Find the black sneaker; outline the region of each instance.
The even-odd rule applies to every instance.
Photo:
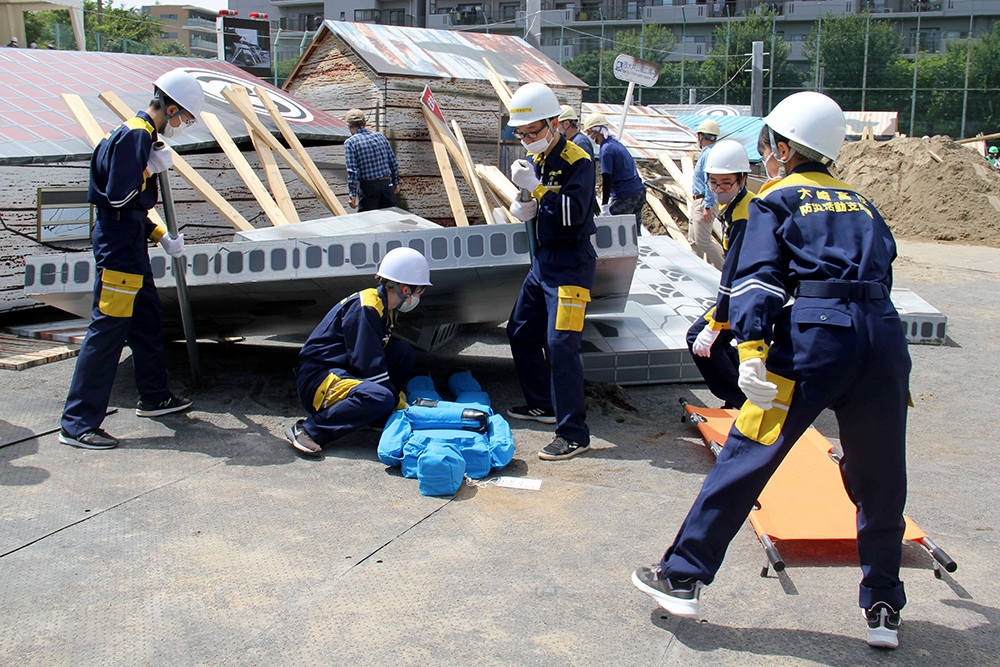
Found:
[[[678,580],[663,576],[658,566],[651,568],[643,567],[634,571],[632,575],[632,582],[641,591],[652,597],[663,608],[673,615],[684,618],[697,618],[699,610],[699,600],[700,592],[704,585],[701,581],[693,579]]]
[[[158,403],[147,402],[141,398],[138,402],[136,412],[137,416],[142,417],[154,417],[184,411],[191,407],[192,403],[190,399],[184,397],[172,396],[172,397]]]
[[[543,460],[560,460],[572,458],[574,456],[589,449],[589,445],[583,445],[557,435],[552,442],[544,448],[538,452],[538,457]]]
[[[64,429],[60,429],[58,440],[62,444],[88,449],[109,449],[117,447],[120,442],[103,430],[99,429],[93,429],[75,437],[68,434]]]
[[[899,646],[897,631],[901,623],[901,615],[885,602],[879,602],[863,611],[868,625],[867,643],[873,647],[895,649]]]
[[[556,424],[556,419],[554,411],[550,409],[533,408],[526,405],[510,408],[507,412],[508,416],[519,419],[536,421],[547,424]]]
[[[304,429],[303,427],[305,420],[301,419],[285,430],[286,439],[300,452],[313,456],[318,456],[322,453],[322,449]]]

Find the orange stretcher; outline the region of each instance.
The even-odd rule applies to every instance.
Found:
[[[856,508],[846,493],[840,471],[837,456],[831,443],[811,426],[793,446],[761,493],[749,519],[764,549],[770,565],[777,571],[782,571],[785,565],[774,543],[783,540],[857,540]],[[688,419],[696,425],[707,446],[717,458],[740,411],[695,407],[680,399]],[[904,540],[914,542],[926,548],[934,560],[934,575],[940,579],[939,565],[949,572],[957,570],[957,564],[941,549],[907,516],[905,522]],[[761,576],[768,574],[766,564]]]

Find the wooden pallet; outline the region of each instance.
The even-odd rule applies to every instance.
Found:
[[[51,362],[74,357],[79,353],[80,345],[25,338],[9,334],[0,333],[0,369],[13,370],[17,371]]]

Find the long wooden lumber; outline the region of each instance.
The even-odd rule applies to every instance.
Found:
[[[466,213],[443,139],[437,126],[428,120],[428,129],[437,163],[441,174],[449,204],[457,226],[468,226],[469,222]],[[426,107],[422,107],[425,116],[432,114]]]
[[[334,193],[300,141],[265,89],[260,86],[255,86],[254,90],[258,97],[268,111],[273,121],[311,179],[319,194],[320,199],[334,215],[345,215],[346,211]]]
[[[452,119],[452,126],[455,134],[465,162],[470,175],[469,178],[483,213],[485,220],[488,224],[493,222],[492,211],[483,191],[483,187],[476,171],[475,164],[472,158],[460,127],[456,120]]]
[[[481,179],[493,190],[504,205],[509,206],[516,200],[519,192],[518,188],[502,173],[498,167],[491,165],[476,165],[477,172]]]
[[[80,96],[75,94],[63,93],[60,97],[84,133],[89,143],[95,148],[105,135],[101,130],[98,124]],[[157,225],[165,227],[163,220],[155,209],[149,209],[148,216],[150,221]]]
[[[677,185],[684,191],[687,200],[691,200],[691,181],[686,178],[682,170],[666,152],[657,154],[657,158]]]
[[[245,183],[273,225],[277,226],[288,224],[288,221],[259,179],[239,149],[232,140],[222,124],[214,114],[207,112],[202,112],[201,116],[206,125],[230,160]]]
[[[493,67],[489,60],[484,56],[482,59],[488,68],[487,77],[504,106],[509,112],[512,92]]]
[[[180,156],[177,152],[170,148],[173,154],[173,169],[179,173],[200,195],[237,229],[244,231],[249,231],[255,229],[246,219]],[[109,91],[98,95],[100,99],[117,115],[123,120],[127,120],[134,115],[132,111],[115,93]]]
[[[300,220],[272,151],[249,122],[245,122],[248,133],[260,159],[261,164],[264,169],[271,191],[276,203],[283,213],[290,224],[301,221]],[[233,91],[248,108],[252,105],[245,87],[239,86],[233,86]]]
[[[692,250],[690,243],[678,226],[675,221],[658,197],[651,192],[647,192],[647,202],[654,213],[666,229],[669,236],[688,251]]]

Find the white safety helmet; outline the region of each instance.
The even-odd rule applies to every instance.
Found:
[[[833,99],[821,93],[809,91],[795,93],[781,101],[764,119],[764,123],[774,132],[785,137],[790,141],[812,150],[833,161],[837,159],[846,136],[846,122],[842,109]]]
[[[557,119],[559,122],[570,120],[579,120],[579,117],[577,113],[571,106],[567,105],[561,105],[562,113],[561,112]]]
[[[715,120],[709,118],[702,121],[695,132],[707,135],[711,135],[717,137],[721,132],[719,125]]]
[[[185,110],[198,119],[204,105],[204,92],[200,84],[193,76],[182,69],[174,69],[160,76],[154,83],[155,88],[162,92],[173,100]]]
[[[387,280],[400,284],[415,286],[431,286],[428,262],[420,252],[412,248],[406,247],[399,247],[391,250],[383,257],[376,275]]]
[[[599,112],[595,112],[586,117],[583,124],[583,130],[588,131],[596,127],[604,126],[608,126],[609,122],[603,114]]]
[[[562,109],[554,92],[547,86],[541,83],[531,82],[520,87],[511,97],[509,125],[516,127],[527,125],[540,120],[556,118],[562,113]]]
[[[706,159],[705,166],[705,172],[709,174],[726,174],[749,173],[751,169],[746,151],[741,143],[727,138],[713,145]]]

